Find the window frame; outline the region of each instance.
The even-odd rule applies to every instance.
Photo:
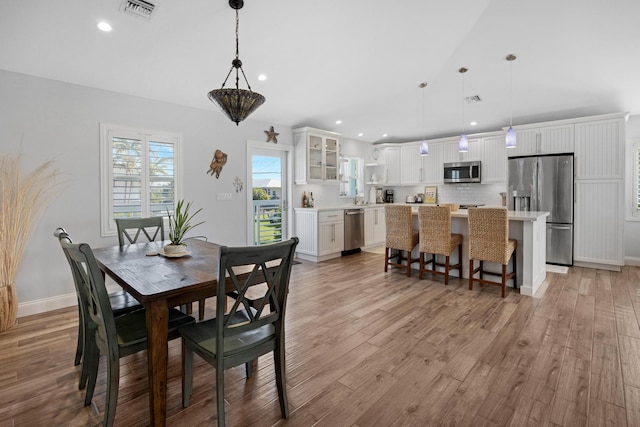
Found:
[[[150,180],[149,167],[149,141],[174,144],[174,204],[182,198],[182,135],[174,132],[137,128],[105,123],[100,123],[100,157],[101,219],[101,237],[108,237],[117,235],[113,209],[113,159],[112,150],[114,137],[138,139],[142,142],[144,155],[143,160],[143,173],[141,179],[142,217],[149,216],[150,209],[149,184]]]

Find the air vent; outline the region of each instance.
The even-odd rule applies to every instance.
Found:
[[[479,95],[473,95],[475,96],[470,96],[465,98],[465,102],[468,104],[471,104],[481,102],[481,99]]]
[[[135,16],[144,18],[150,21],[156,9],[156,4],[148,1],[142,0],[123,0],[121,5],[120,10],[124,12]]]

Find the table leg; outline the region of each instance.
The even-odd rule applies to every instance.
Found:
[[[166,396],[167,376],[168,354],[168,309],[166,300],[158,300],[150,303],[146,305],[146,318],[147,340],[149,392],[150,412],[150,425],[155,426],[166,426]]]

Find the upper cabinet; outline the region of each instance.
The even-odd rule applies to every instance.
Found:
[[[443,150],[444,144],[432,142],[428,144],[429,150],[428,155],[420,156],[420,142],[402,144],[400,158],[401,170],[400,174],[401,184],[406,185],[433,184],[439,184],[443,183]]]
[[[483,158],[483,142],[481,138],[468,138],[468,152],[459,152],[458,147],[459,136],[454,139],[449,140],[444,143],[443,162],[446,163],[450,163],[462,161],[481,161]]]
[[[384,183],[388,185],[399,185],[401,182],[401,149],[399,145],[397,146],[385,147],[384,152],[384,175]]]
[[[623,179],[624,167],[623,152],[624,148],[622,135],[624,135],[624,122],[622,117],[605,120],[577,123],[575,125],[576,140],[575,149],[575,173],[576,179]]]
[[[335,183],[339,182],[338,170],[339,166],[339,143],[338,134],[308,127],[293,130],[295,149],[295,184],[302,185],[309,183]]]
[[[484,152],[481,173],[481,179],[483,183],[503,183],[507,181],[507,149],[505,145],[505,134],[502,134],[483,138],[483,148]]]
[[[507,149],[507,153],[508,157],[524,156],[543,154],[570,153],[574,151],[574,123],[546,126],[532,127],[515,127],[517,142],[516,147]]]

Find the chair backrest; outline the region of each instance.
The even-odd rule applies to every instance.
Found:
[[[219,255],[217,294],[224,295],[229,291],[226,287],[230,283],[237,295],[233,305],[225,316],[217,316],[216,335],[217,354],[224,354],[224,338],[257,329],[269,324],[274,325],[276,338],[283,336],[284,328],[284,320],[291,269],[296,247],[298,243],[298,238],[294,237],[289,240],[268,245],[244,247],[221,247]],[[249,288],[260,283],[267,284],[260,287],[264,292],[261,297],[249,299],[247,293]],[[250,321],[241,324],[233,323],[236,312],[243,309],[246,311]],[[224,313],[225,298],[217,298],[217,313]],[[221,328],[220,322],[224,323]]]
[[[164,224],[163,217],[151,217],[147,218],[121,218],[114,220],[116,221],[119,244],[120,248],[125,245],[137,243],[137,241],[141,234],[145,235],[149,242],[157,240],[164,240]]]
[[[469,208],[468,213],[469,235],[469,258],[473,259],[482,260],[504,264],[508,263],[509,258],[508,245],[508,217],[506,208]]]
[[[386,247],[400,249],[406,249],[411,250],[412,237],[413,233],[412,216],[412,211],[411,206],[403,205],[385,205],[385,212],[386,238]]]
[[[86,243],[78,244],[73,244],[64,229],[60,232],[56,231],[64,253],[70,265],[85,322],[90,322],[90,329],[96,329],[95,339],[98,346],[103,353],[109,355],[118,354],[118,342],[115,322],[103,276],[96,261],[90,246]]]
[[[419,243],[420,251],[433,254],[444,254],[448,255],[451,249],[449,247],[451,239],[451,214],[449,206],[437,206],[421,206],[418,208],[419,216],[420,238]]]

